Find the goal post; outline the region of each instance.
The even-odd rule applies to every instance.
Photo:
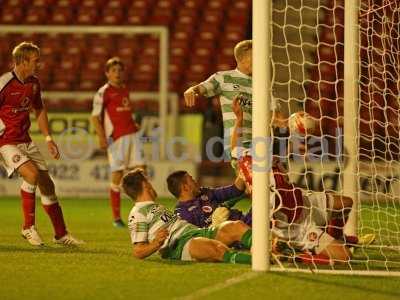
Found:
[[[169,40],[169,31],[167,27],[161,26],[62,26],[34,25],[30,26],[22,25],[2,25],[0,28],[0,33],[14,33],[19,34],[36,33],[49,34],[53,33],[62,34],[143,34],[151,34],[159,37],[159,44],[160,50],[158,71],[159,75],[158,91],[159,107],[160,139],[160,159],[163,160],[166,158],[166,132],[167,124],[168,102],[168,88]],[[52,91],[54,96],[55,91]]]

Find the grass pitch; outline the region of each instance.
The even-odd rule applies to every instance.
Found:
[[[106,199],[62,199],[62,205],[69,230],[78,237],[85,240],[86,244],[78,248],[63,247],[51,243],[52,235],[51,223],[37,202],[37,226],[47,246],[40,248],[32,247],[20,237],[21,215],[19,198],[1,198],[0,199],[0,299],[141,299],[312,299],[336,300],[341,298],[350,299],[400,299],[400,278],[381,278],[352,276],[318,275],[294,273],[252,273],[249,266],[205,263],[187,263],[176,261],[161,260],[156,254],[142,261],[132,257],[128,229],[117,229],[111,226],[111,213]],[[123,200],[123,216],[127,215],[132,205],[128,200]],[[174,205],[171,200],[163,199],[163,203],[168,206]]]

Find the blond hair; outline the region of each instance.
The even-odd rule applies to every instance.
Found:
[[[39,47],[31,42],[28,42],[24,41],[19,44],[13,49],[12,54],[13,59],[16,65],[20,65],[23,61],[28,60],[33,53],[40,54],[40,50]]]
[[[251,51],[252,49],[252,40],[244,40],[238,43],[237,43],[234,49],[234,56],[236,60],[236,62],[240,62],[250,49]]]
[[[118,65],[123,69],[124,69],[124,64],[120,58],[118,57],[113,57],[109,59],[108,59],[105,66],[105,71],[108,72],[111,68],[112,67]]]

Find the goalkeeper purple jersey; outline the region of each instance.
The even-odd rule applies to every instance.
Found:
[[[218,207],[223,206],[224,202],[240,196],[244,193],[238,189],[233,185],[217,188],[201,188],[200,195],[191,200],[183,202],[178,201],[174,212],[181,218],[199,227],[208,227],[212,223],[211,216],[214,210]],[[251,211],[249,216],[244,216],[241,211],[234,209],[230,209],[229,220],[242,220],[246,222],[246,220],[251,223]],[[250,218],[250,220],[246,219]]]

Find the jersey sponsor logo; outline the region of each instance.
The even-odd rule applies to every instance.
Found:
[[[233,84],[233,89],[235,90],[239,90],[240,89],[240,85],[238,84]]]
[[[121,112],[125,111],[129,111],[131,110],[130,103],[129,99],[126,97],[125,96],[122,100],[122,106],[118,106],[116,109],[116,111]]]
[[[12,112],[15,113],[27,111],[30,111],[31,107],[31,102],[29,98],[30,97],[25,97],[22,101],[19,107],[15,108],[12,109]]]
[[[207,206],[202,206],[202,211],[206,213],[211,213],[213,210],[211,206],[205,205]]]
[[[19,154],[15,154],[12,158],[13,163],[17,163],[21,160],[21,156]]]
[[[13,96],[17,96],[21,94],[21,92],[11,92],[10,95]]]

